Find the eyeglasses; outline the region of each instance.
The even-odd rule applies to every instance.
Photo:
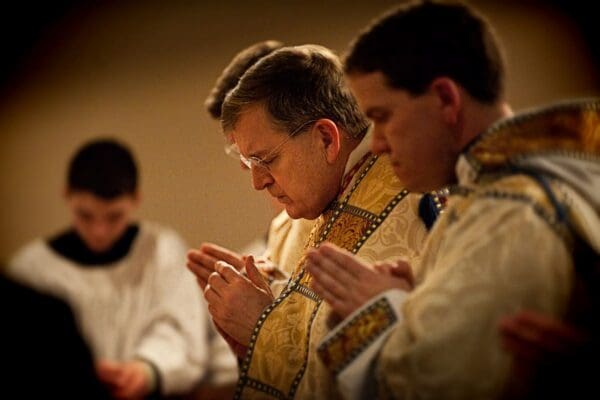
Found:
[[[310,120],[305,122],[293,130],[291,132],[284,140],[267,153],[265,157],[261,158],[254,156],[246,157],[242,155],[236,143],[227,143],[224,148],[226,154],[232,158],[240,160],[248,169],[253,169],[251,167],[262,168],[270,172],[270,164],[275,160],[278,155],[277,152],[292,138],[304,130],[310,125],[318,121],[319,120]]]

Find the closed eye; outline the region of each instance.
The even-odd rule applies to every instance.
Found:
[[[249,159],[253,164],[260,166],[264,168],[268,168],[268,167],[275,158],[276,157],[271,158],[270,160],[266,160],[253,156],[247,158]]]
[[[366,116],[375,123],[379,124],[387,122],[390,116],[390,113],[384,110],[376,108],[377,109],[372,109],[367,111]]]

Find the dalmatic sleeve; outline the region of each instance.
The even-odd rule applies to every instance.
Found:
[[[361,363],[354,375],[342,373],[353,365],[353,361],[335,375],[340,388],[344,388],[350,380],[360,376],[374,388],[380,397],[440,399],[494,398],[502,394],[509,380],[511,369],[511,358],[501,347],[498,324],[500,318],[522,309],[529,309],[558,317],[565,312],[573,280],[572,262],[565,243],[548,221],[541,217],[530,204],[516,200],[481,199],[471,206],[457,221],[446,227],[436,247],[436,256],[428,259],[426,250],[424,262],[433,264],[425,267],[428,272],[422,284],[406,297],[399,310],[401,315],[383,341],[372,341],[358,352],[363,353],[369,351],[376,354],[369,364]],[[354,357],[355,362],[361,362],[361,357]]]
[[[397,311],[408,294],[400,290],[389,290],[371,300],[348,317],[325,337],[318,349],[319,356],[329,370],[336,378],[340,392],[345,400],[357,400],[376,397],[371,370],[380,349],[389,335],[402,319],[402,315]]]

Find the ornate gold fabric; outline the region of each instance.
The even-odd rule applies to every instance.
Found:
[[[503,170],[518,158],[535,154],[562,153],[597,156],[600,152],[600,102],[596,100],[564,103],[548,108],[544,108],[502,121],[494,125],[481,136],[466,152],[466,156],[474,169],[479,173]]]
[[[320,358],[331,372],[338,373],[342,368],[353,360],[353,356],[357,354],[382,333],[387,328],[391,326],[397,319],[389,302],[384,297],[365,308],[357,315],[329,340],[324,341],[318,350]]]
[[[557,155],[569,161],[547,171],[559,172],[561,166],[567,166],[567,177],[576,180],[584,172],[592,171],[587,185],[597,184],[600,161],[600,101],[586,101],[560,105],[501,122],[482,135],[466,152],[467,168],[458,168],[461,187],[450,197],[446,210],[429,235],[420,267],[416,272],[420,285],[395,308],[399,321],[378,350],[368,349],[377,354],[375,375],[380,398],[409,399],[473,399],[496,398],[502,395],[510,381],[512,358],[501,348],[498,327],[499,318],[524,308],[555,316],[565,316],[575,280],[571,247],[574,231],[590,244],[600,242],[598,193],[574,191],[573,180],[559,179],[559,175],[539,173],[548,164],[535,164],[533,158]],[[362,365],[367,386],[374,387],[375,383],[369,380],[371,365]],[[564,206],[570,223],[569,227],[556,211]],[[341,329],[353,320],[342,322]]]
[[[266,308],[255,329],[247,355],[242,362],[236,397],[247,399],[297,398],[308,399],[334,399],[338,396],[333,381],[315,352],[320,340],[328,331],[327,322],[330,312],[329,307],[309,288],[311,276],[304,271],[304,261],[302,257],[287,286],[271,306]],[[418,216],[418,196],[410,194],[404,190],[394,174],[388,158],[372,156],[364,164],[346,190],[329,209],[318,218],[309,238],[309,246],[316,246],[324,241],[332,242],[362,257],[368,261],[383,260],[405,257],[417,263],[425,235],[425,228]]]

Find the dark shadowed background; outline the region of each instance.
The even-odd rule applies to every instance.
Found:
[[[5,260],[18,246],[36,236],[48,235],[65,226],[68,218],[61,199],[67,159],[83,141],[99,135],[114,135],[131,144],[141,165],[144,202],[138,216],[168,224],[179,230],[192,246],[206,240],[237,248],[265,231],[272,213],[265,195],[251,189],[249,175],[223,153],[218,124],[209,119],[202,102],[222,69],[236,52],[257,40],[278,39],[290,44],[319,43],[341,54],[360,28],[396,2],[380,0],[364,2],[334,1],[221,1],[215,2],[187,1],[85,1],[23,2],[3,6],[1,29],[3,59],[0,69],[0,229],[0,259]],[[599,95],[600,89],[598,70],[598,41],[592,19],[594,14],[580,1],[519,2],[470,1],[490,18],[503,42],[508,61],[508,98],[516,111],[568,97]]]

